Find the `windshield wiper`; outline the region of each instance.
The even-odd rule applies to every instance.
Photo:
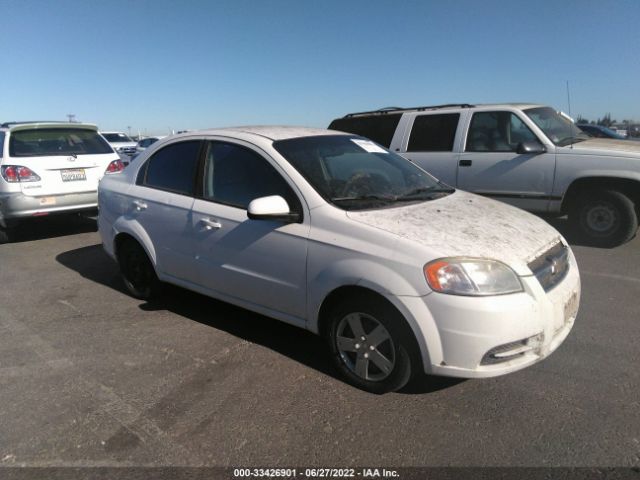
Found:
[[[557,142],[558,147],[559,146],[566,146],[570,144],[578,143],[589,139],[590,137],[577,136],[573,136],[571,137],[567,137]]]
[[[456,190],[451,187],[440,188],[432,187],[419,187],[405,193],[397,198],[397,200],[402,201],[407,201],[419,199],[425,194],[429,194],[424,196],[425,199],[429,199],[438,194],[448,194],[452,193]]]
[[[374,201],[393,202],[397,200],[397,196],[386,196],[371,194],[367,194],[365,195],[354,196],[346,197],[339,197],[330,199],[334,202],[349,201],[369,201],[373,200]]]

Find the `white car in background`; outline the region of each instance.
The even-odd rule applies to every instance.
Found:
[[[51,214],[77,212],[95,209],[97,205],[97,189],[99,180],[104,174],[117,173],[124,168],[118,155],[98,133],[95,125],[78,123],[54,122],[13,122],[0,125],[0,243],[9,242],[16,229],[27,219]]]
[[[100,133],[107,141],[111,145],[114,150],[122,156],[125,155],[130,157],[136,154],[136,142],[124,133],[120,132],[101,132]],[[123,160],[127,160],[126,156]]]
[[[145,300],[156,296],[165,281],[278,319],[327,337],[333,363],[347,380],[363,390],[379,393],[400,389],[417,372],[458,377],[490,377],[519,370],[545,358],[563,342],[575,322],[580,296],[580,277],[573,253],[559,233],[544,221],[512,206],[450,188],[407,160],[362,137],[323,130],[289,127],[249,127],[189,132],[153,145],[122,173],[104,178],[99,187],[99,230],[106,252],[117,261],[130,294]]]

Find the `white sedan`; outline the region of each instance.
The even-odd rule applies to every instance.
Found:
[[[580,297],[580,277],[573,253],[559,233],[541,219],[513,207],[451,188],[405,159],[362,137],[325,130],[290,127],[250,127],[189,132],[159,141],[146,150],[132,166],[101,181],[99,191],[99,229],[106,252],[118,262],[127,288],[137,298],[152,299],[165,281],[287,322],[327,337],[332,360],[346,380],[360,388],[378,393],[400,389],[416,372],[457,377],[491,377],[519,370],[545,358],[563,342],[574,324]]]

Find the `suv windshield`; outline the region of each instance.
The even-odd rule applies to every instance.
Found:
[[[19,130],[11,132],[9,146],[10,156],[21,157],[46,156],[89,154],[100,154],[113,153],[113,150],[108,143],[104,141],[96,131],[76,128],[43,128],[41,129]]]
[[[274,148],[298,170],[323,198],[342,209],[355,210],[387,207],[396,205],[400,202],[415,202],[429,200],[451,193],[454,189],[444,184],[401,156],[388,151],[371,141],[360,137],[327,135],[306,137],[277,141],[273,144]]]
[[[547,107],[538,107],[524,110],[525,114],[536,124],[555,145],[560,146],[564,146],[586,140],[590,137],[577,127],[573,122],[559,114],[553,108]]]
[[[123,142],[134,142],[131,138],[126,135],[122,133],[102,133],[103,136],[107,141],[116,143]]]

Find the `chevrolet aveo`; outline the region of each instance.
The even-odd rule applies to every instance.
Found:
[[[541,219],[510,206],[451,188],[407,160],[362,137],[332,131],[290,127],[247,127],[190,132],[157,142],[121,173],[102,178],[99,188],[99,229],[106,252],[118,262],[127,288],[136,298],[151,299],[165,281],[281,320],[326,337],[333,362],[346,380],[364,390],[379,393],[400,389],[416,372],[457,377],[490,377],[516,371],[545,358],[561,344],[573,326],[580,298],[580,278],[574,255],[560,234]]]

